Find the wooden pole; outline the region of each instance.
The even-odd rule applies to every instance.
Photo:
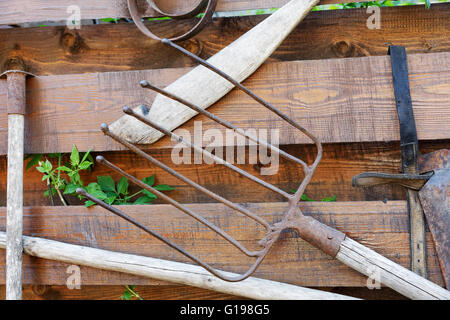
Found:
[[[115,271],[192,286],[253,299],[302,300],[352,300],[356,298],[298,286],[252,277],[240,282],[229,282],[218,279],[199,266],[140,256],[104,250],[33,237],[23,236],[23,245],[24,253],[36,257],[73,264],[87,266],[110,271]],[[0,232],[0,248],[5,248],[7,237],[4,232]],[[227,272],[223,272],[228,276],[232,277],[237,275]]]
[[[393,262],[372,250],[347,237],[341,244],[336,258],[340,261],[354,269],[380,283],[389,287],[411,299],[420,300],[450,300],[450,291],[447,290],[403,267]]]
[[[24,119],[26,99],[25,85],[26,77],[26,73],[19,71],[8,71],[5,73],[7,78],[8,98],[7,102],[8,122],[8,149],[7,172],[7,214],[6,231],[7,235],[6,258],[6,300],[22,300],[22,240],[23,218],[23,173],[24,151]]]

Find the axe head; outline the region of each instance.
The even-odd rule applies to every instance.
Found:
[[[450,282],[450,160],[449,150],[444,149],[421,156],[419,163],[419,171],[434,171],[433,175],[419,192],[420,201],[430,230],[432,234],[434,245],[436,249],[440,266],[442,271],[446,287],[449,288]]]

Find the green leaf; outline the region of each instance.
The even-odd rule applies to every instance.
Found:
[[[66,166],[61,166],[56,169],[58,170],[67,172],[69,173],[74,171]]]
[[[336,200],[336,195],[331,197],[326,197],[322,199],[321,200],[321,201],[326,202],[335,202]]]
[[[51,171],[53,167],[50,161],[48,160],[46,160],[42,166],[44,168],[46,172],[50,172]]]
[[[44,175],[43,176],[41,181],[43,181],[49,179],[50,177],[50,176],[46,174]]]
[[[126,195],[128,194],[128,187],[129,185],[127,179],[123,177],[121,177],[121,178],[117,184],[117,191],[119,194]]]
[[[106,192],[111,191],[115,193],[116,193],[116,190],[114,181],[111,176],[97,176],[97,179],[98,183],[103,191]]]
[[[27,170],[36,165],[37,165],[42,158],[43,155],[41,154],[36,154],[32,155],[29,155],[30,158],[31,156],[31,160],[27,163],[26,167],[26,171]]]
[[[87,187],[87,192],[96,198],[100,200],[103,200],[107,198],[107,195],[103,192],[102,191],[99,184],[94,182],[92,183],[90,183]]]
[[[145,190],[142,190],[142,191],[146,197],[151,198],[153,200],[157,199],[157,196],[151,192],[147,190],[143,189]]]
[[[123,294],[121,297],[121,300],[131,300],[131,294],[129,290],[127,289]]]
[[[80,165],[77,167],[81,170],[85,170],[90,167],[93,163],[89,161],[82,161]]]
[[[304,193],[301,197],[301,200],[304,201],[316,201],[310,198],[305,194]]]
[[[153,188],[157,190],[160,191],[170,191],[175,190],[175,188],[165,184],[161,184],[163,185],[158,185]]]
[[[46,173],[46,171],[44,167],[40,166],[35,168],[38,169],[36,170],[42,173]]]
[[[79,163],[80,161],[79,154],[78,150],[74,144],[73,147],[72,152],[70,156],[71,165],[74,167],[76,167]]]
[[[152,202],[154,199],[151,198],[145,195],[139,198],[136,201],[135,200],[133,204],[136,205],[144,205]]]
[[[91,149],[89,149],[84,155],[81,161],[79,162],[82,163],[83,163],[89,155],[91,151]]]
[[[144,178],[142,181],[148,185],[151,186],[153,186],[155,181],[154,175],[152,175],[152,176]]]
[[[96,202],[94,202],[90,200],[89,200],[85,202],[85,207],[90,207],[96,204],[94,203]]]
[[[118,19],[119,18],[102,18],[101,21],[106,22],[116,22],[117,24]]]
[[[117,195],[115,194],[111,194],[113,195],[110,195],[103,201],[110,205],[114,204],[115,199],[116,201]]]
[[[71,182],[75,184],[83,185],[82,180],[81,182],[81,178],[78,172],[77,171],[73,171],[69,173],[70,179],[71,177]]]
[[[65,186],[64,194],[72,194],[76,192],[76,190],[79,186],[75,184],[69,184]]]

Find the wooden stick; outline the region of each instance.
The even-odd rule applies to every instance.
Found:
[[[372,250],[347,237],[341,244],[340,249],[336,257],[340,261],[374,280],[379,282],[412,299],[431,300],[450,300],[450,292],[445,289],[401,266],[395,263]]]
[[[23,236],[23,243],[24,253],[36,257],[97,268],[105,270],[121,272],[183,284],[254,299],[302,299],[325,300],[351,300],[356,298],[313,289],[252,277],[240,282],[235,283],[223,281],[213,276],[199,266],[140,256],[74,245],[56,241],[33,237]],[[5,248],[6,237],[5,232],[0,232],[0,248]],[[232,272],[226,275],[233,276]]]
[[[22,240],[23,218],[23,173],[24,151],[24,121],[25,105],[26,101],[25,96],[25,87],[26,73],[12,71],[7,73],[8,93],[8,154],[7,177],[7,222],[6,226],[7,234],[6,267],[6,300],[22,300]]]
[[[208,60],[209,63],[238,81],[243,81],[261,66],[264,61],[268,58],[306,15],[319,1],[315,0],[292,0],[283,7]],[[219,100],[235,87],[230,82],[202,66],[199,66],[183,76],[165,88],[170,93],[205,109]],[[169,130],[173,130],[193,117],[197,113],[184,105],[161,95],[157,95],[148,113],[138,106],[134,111]],[[130,116],[123,116],[110,126],[110,130],[115,134],[133,143],[150,144],[160,139],[164,135],[157,130],[148,128],[145,124]]]

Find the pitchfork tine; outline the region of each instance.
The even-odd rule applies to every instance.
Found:
[[[208,264],[204,262],[200,259],[192,255],[176,244],[141,224],[120,210],[94,197],[81,188],[76,189],[76,193],[83,196],[109,211],[122,218],[149,234],[168,245],[170,247],[174,249],[201,266],[214,275],[223,280],[232,282],[236,282],[241,281],[250,276],[259,265],[262,261],[264,255],[260,255],[259,257],[246,273],[240,276],[234,277],[228,277],[223,275],[219,272],[214,269]]]
[[[109,129],[108,125],[104,123],[101,125],[101,129],[105,135],[107,135],[116,141],[120,143],[129,149],[167,172],[172,175],[202,192],[214,199],[221,202],[232,209],[236,210],[262,224],[268,232],[271,228],[270,225],[263,219],[262,219],[245,208],[230,201],[214,193],[200,185],[182,175],[176,171],[169,167],[165,165],[156,159],[147,154],[137,147],[113,134]]]
[[[113,164],[101,156],[97,156],[96,161],[108,167],[121,175],[126,178],[130,180],[135,184],[155,194],[178,209],[182,211],[190,216],[207,227],[216,232],[222,237],[230,242],[245,254],[252,257],[257,256],[262,253],[262,250],[258,251],[249,251],[238,242],[229,235],[219,228],[183,205],[169,197],[163,193],[150,186],[131,175]]]
[[[292,195],[274,186],[235,166],[221,158],[218,157],[209,152],[204,149],[194,145],[184,140],[183,138],[160,126],[154,122],[136,113],[129,107],[124,107],[123,109],[124,113],[134,117],[140,121],[157,130],[171,137],[172,139],[184,144],[189,147],[199,152],[213,160],[217,163],[224,165],[230,169],[270,190],[279,194],[287,199],[291,199]]]
[[[270,148],[272,152],[275,152],[280,155],[289,160],[296,162],[302,165],[305,175],[309,169],[308,165],[300,159],[289,154],[265,141],[252,136],[246,133],[241,129],[205,110],[185,100],[184,99],[165,90],[157,87],[151,84],[147,80],[143,80],[139,83],[143,88],[147,88],[178,102],[203,115],[207,117],[225,127],[230,129],[254,142]]]

